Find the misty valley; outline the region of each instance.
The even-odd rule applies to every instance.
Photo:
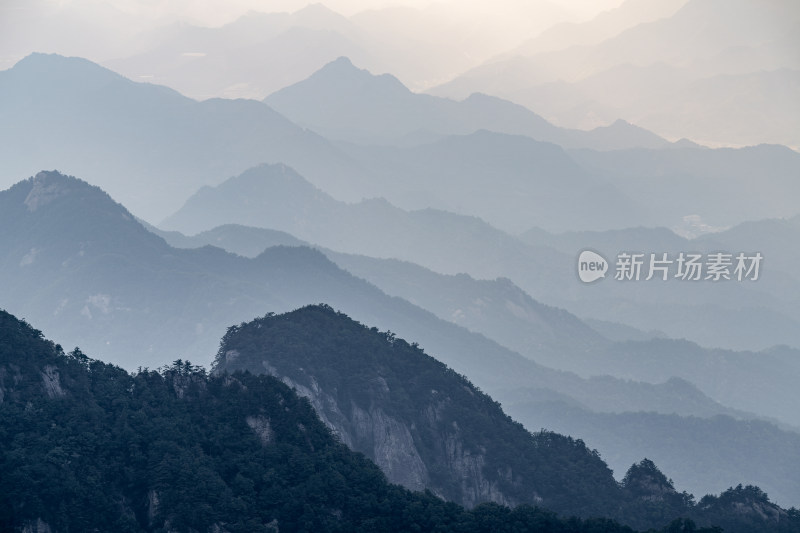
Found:
[[[105,532],[432,532],[689,533],[800,532],[800,106],[800,9],[790,0],[603,0],[591,8],[569,1],[484,3],[333,0],[308,6],[294,0],[175,3],[10,0],[0,14],[0,271],[0,531],[20,533]]]

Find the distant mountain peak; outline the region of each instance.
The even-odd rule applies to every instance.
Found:
[[[38,243],[37,248],[54,245],[59,247],[69,242],[80,242],[82,247],[92,243],[104,243],[122,249],[133,246],[134,242],[150,246],[160,246],[164,244],[162,239],[148,232],[125,207],[117,202],[101,188],[73,176],[54,170],[38,172],[35,176],[19,182],[8,189],[0,192],[0,212],[7,217],[4,223],[10,235],[30,228],[27,238]]]
[[[66,56],[60,54],[54,53],[33,52],[19,60],[15,65],[15,67],[24,67],[32,65],[42,64],[66,61],[78,62],[88,64],[94,64],[85,58]]]
[[[263,163],[245,171],[231,180],[232,183],[243,183],[263,185],[273,184],[277,182],[302,184],[305,188],[320,191],[291,167],[282,163]]]
[[[338,58],[329,63],[329,65],[343,65],[351,67],[355,67],[354,66],[351,60],[346,56],[339,56]]]
[[[644,148],[662,148],[671,145],[667,140],[646,129],[622,119],[616,119],[614,122],[606,126],[601,126],[591,130],[586,134],[593,135],[599,135],[608,143],[614,138],[619,146],[636,146]],[[614,144],[607,144],[606,149],[615,149]]]
[[[160,228],[193,232],[211,229],[225,223],[237,223],[249,226],[282,229],[282,227],[263,223],[264,216],[274,222],[305,217],[308,210],[331,209],[336,203],[334,199],[306,179],[291,167],[280,163],[272,164],[265,163],[249,169],[213,187],[204,187],[186,201],[182,208],[162,222]]]
[[[365,69],[360,69],[353,64],[349,57],[345,56],[339,56],[338,58],[326,64],[320,69],[312,75],[312,79],[315,76],[325,74],[329,75],[334,74],[340,75],[345,74],[363,73],[368,74],[370,73]]]
[[[47,53],[33,52],[19,61],[9,70],[19,73],[38,73],[52,77],[63,77],[68,74],[72,80],[91,74],[93,77],[102,75],[114,80],[126,80],[122,76],[85,58],[60,55],[55,53]]]
[[[651,132],[619,117],[610,124],[606,126],[602,126],[595,129],[603,129],[610,130],[623,131],[634,130],[640,132],[645,132],[650,134]]]
[[[64,197],[71,196],[84,196],[89,195],[98,196],[117,205],[121,210],[125,208],[117,204],[101,189],[73,176],[67,175],[55,170],[51,171],[40,171],[34,176],[18,184],[25,186],[30,185],[30,189],[23,202],[28,212],[32,213],[51,204]]]
[[[93,106],[102,106],[105,100],[95,95],[99,90],[112,99],[121,93],[125,94],[125,88],[134,88],[141,91],[140,96],[168,97],[175,105],[192,101],[169,87],[129,79],[101,65],[82,57],[66,56],[54,53],[41,53],[35,52],[20,60],[9,70],[0,72],[9,76],[15,82],[4,87],[4,101],[12,102],[22,94],[28,99],[34,96],[34,100],[44,98],[44,106],[40,105],[39,108],[50,106],[61,110],[60,106],[70,107],[62,100],[70,101],[71,98],[85,98],[91,101]],[[51,95],[58,94],[57,98]]]
[[[301,23],[323,27],[327,24],[331,24],[335,27],[350,26],[353,24],[347,18],[336,11],[331,9],[322,3],[317,2],[310,3],[304,7],[292,13],[292,17],[296,20]]]
[[[203,187],[197,194],[212,194],[220,190],[237,191],[240,196],[248,196],[270,192],[270,195],[277,194],[277,190],[285,190],[287,187],[296,192],[302,192],[309,195],[325,195],[322,191],[308,181],[291,167],[281,163],[263,163],[247,170],[214,187]]]
[[[411,95],[411,91],[391,74],[374,75],[369,70],[357,68],[347,56],[340,56],[315,72],[308,78],[278,91],[267,97],[264,101],[272,106],[277,104],[279,108],[284,101],[294,99],[299,94],[316,100],[322,97],[325,101],[326,107],[332,101],[338,101],[345,98],[366,99],[384,98]]]
[[[323,3],[319,2],[313,2],[308,4],[304,7],[295,12],[295,14],[303,13],[307,13],[311,14],[313,13],[338,14],[338,13],[324,5]]]
[[[33,185],[24,202],[29,212],[35,212],[38,208],[44,206],[61,196],[68,194],[72,183],[67,176],[65,176],[56,171],[42,171],[31,179]],[[71,178],[76,181],[78,178]]]
[[[310,80],[318,77],[335,75],[337,78],[357,81],[363,84],[369,83],[378,84],[378,83],[389,84],[406,92],[411,92],[396,77],[390,74],[383,74],[377,75],[370,72],[369,70],[360,68],[353,64],[351,60],[345,56],[341,56],[327,64],[311,76]]]

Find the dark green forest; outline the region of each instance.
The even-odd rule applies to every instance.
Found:
[[[244,372],[207,374],[206,370],[181,360],[157,370],[141,369],[135,374],[90,358],[77,349],[67,352],[24,321],[0,311],[0,530],[10,532],[45,523],[54,531],[179,532],[295,531],[620,532],[633,530],[608,518],[561,518],[549,510],[523,505],[512,508],[487,503],[468,510],[426,492],[414,493],[389,483],[376,465],[338,442],[316,415],[309,403],[276,379]],[[688,507],[696,516],[719,518],[726,531],[798,531],[798,512],[785,510],[777,520],[757,522],[749,512],[728,516],[725,510],[752,500],[766,513],[775,509],[763,493],[752,487],[736,488]],[[631,480],[652,477],[656,467],[643,461],[637,468],[645,470],[646,477],[633,468],[622,492],[642,489],[652,495],[651,487],[639,487]],[[691,517],[665,521],[658,531],[719,531],[697,527]],[[381,333],[387,342],[398,343],[391,335]],[[653,513],[662,508],[653,501]]]
[[[472,447],[473,454],[481,453],[487,458],[483,468],[486,479],[496,481],[502,492],[517,502],[544,506],[564,516],[608,516],[637,529],[659,528],[677,518],[686,517],[706,526],[723,525],[727,531],[772,531],[797,528],[796,516],[771,503],[765,494],[756,487],[732,488],[719,497],[705,496],[698,505],[693,495],[676,491],[672,482],[647,458],[632,466],[619,484],[601,457],[581,440],[544,430],[532,433],[506,415],[499,404],[459,374],[425,353],[418,345],[361,324],[326,305],[315,305],[278,315],[269,315],[229,328],[222,341],[215,361],[214,372],[247,370],[257,374],[269,371],[307,388],[327,390],[339,406],[356,405],[365,409],[377,405],[412,429],[415,445],[428,464],[443,464],[447,457],[436,445],[450,435],[445,428],[455,424],[464,447]],[[438,488],[448,497],[454,494],[460,481],[439,470]],[[427,421],[430,410],[436,409],[441,422],[434,426]]]
[[[582,516],[602,515],[619,506],[624,497],[606,464],[580,440],[547,431],[532,434],[505,414],[498,403],[452,369],[392,333],[366,327],[329,307],[324,305],[306,307],[290,313],[265,317],[229,329],[223,339],[214,367],[215,371],[264,373],[267,366],[275,373],[309,389],[322,389],[347,417],[349,408],[369,412],[376,409],[409,428],[415,449],[429,468],[430,486],[449,500],[460,501],[463,478],[445,466],[455,454],[468,460],[479,456],[485,461],[482,470],[486,482],[496,484],[497,490],[508,502],[539,504],[561,513]],[[362,448],[354,437],[354,446],[368,455],[372,442],[366,442]],[[356,423],[351,418],[340,422],[346,432]]]

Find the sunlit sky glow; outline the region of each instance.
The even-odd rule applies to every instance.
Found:
[[[84,57],[100,63],[132,55],[145,49],[155,35],[151,33],[176,22],[198,26],[216,27],[225,25],[250,12],[271,13],[294,13],[314,3],[305,0],[0,0],[0,69],[8,68],[23,57],[33,52],[53,52]],[[401,39],[419,37],[432,46],[471,42],[472,46],[464,47],[463,54],[477,64],[493,56],[509,51],[557,23],[587,21],[603,11],[619,7],[624,0],[325,0],[318,3],[347,18],[386,8],[406,8],[404,14],[395,18],[402,27],[392,29]],[[379,18],[384,24],[394,17],[390,15]]]
[[[436,2],[429,0],[325,0],[323,4],[343,15],[350,16],[361,11],[399,5],[422,9],[437,4],[451,6],[454,11],[480,13],[500,10],[534,12],[541,9],[542,13],[552,11],[552,6],[559,7],[571,15],[572,21],[586,20],[603,11],[619,6],[623,0],[552,0],[546,1],[516,0],[440,0]],[[197,23],[212,25],[225,23],[250,10],[266,12],[293,11],[300,9],[310,2],[302,0],[231,0],[227,1],[207,0],[108,0],[108,3],[127,13],[143,16],[153,19],[177,17]],[[55,0],[59,5],[76,4],[89,4],[84,0]]]

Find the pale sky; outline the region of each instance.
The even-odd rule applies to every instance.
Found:
[[[48,6],[55,11],[65,7],[79,8],[88,18],[95,14],[100,18],[112,6],[125,13],[135,16],[141,22],[148,21],[153,24],[182,20],[194,24],[210,26],[222,25],[235,19],[248,11],[271,12],[292,12],[301,9],[310,3],[320,3],[341,14],[348,17],[365,10],[372,10],[392,6],[402,6],[423,9],[433,6],[451,8],[460,19],[470,14],[480,17],[490,13],[496,16],[513,18],[523,14],[525,18],[541,14],[542,20],[553,23],[565,20],[578,22],[590,19],[600,12],[620,6],[624,0],[395,0],[325,0],[317,2],[306,0],[27,0],[0,0],[0,9],[21,9],[38,4]],[[561,14],[560,20],[550,20],[557,11]]]
[[[123,11],[152,18],[181,16],[194,21],[211,25],[227,22],[250,10],[266,12],[295,11],[311,2],[304,0],[106,0],[111,4]],[[586,20],[603,11],[619,6],[624,0],[437,0],[327,0],[320,2],[344,16],[350,16],[361,11],[397,5],[419,8],[424,8],[436,3],[450,5],[455,10],[462,11],[484,12],[488,10],[500,10],[534,12],[549,4],[559,7],[573,14],[575,20]],[[85,0],[52,0],[58,4],[85,3]]]
[[[307,0],[0,0],[0,70],[10,67],[17,61],[34,51],[61,53],[65,55],[77,55],[101,62],[131,55],[141,50],[142,44],[148,42],[147,31],[178,22],[202,26],[219,26],[229,23],[250,11],[269,13],[298,11],[314,2]],[[399,6],[420,10],[421,18],[407,17],[402,20],[418,21],[428,19],[432,24],[419,29],[429,37],[439,35],[443,45],[474,35],[473,42],[484,51],[479,61],[510,50],[556,23],[568,21],[579,22],[590,19],[600,12],[620,6],[623,0],[324,0],[317,2],[346,17],[370,10]],[[407,31],[409,38],[418,35],[416,29],[410,27]],[[475,50],[466,53],[473,57]]]

